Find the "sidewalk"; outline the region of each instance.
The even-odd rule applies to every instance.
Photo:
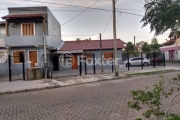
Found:
[[[139,73],[147,72],[151,72],[167,70],[180,70],[180,68],[172,66],[171,67],[167,67],[151,69],[147,69],[135,71],[128,71],[122,72],[121,70],[119,77],[115,77],[114,74],[115,73],[110,73],[106,74],[104,73],[93,75],[95,74],[91,74],[80,76],[73,76],[56,78],[50,79],[46,79],[30,81],[25,81],[21,80],[9,82],[8,81],[4,81],[0,82],[0,95],[5,94],[10,94],[15,93],[32,91],[46,89],[56,88],[68,86],[73,85],[82,84],[86,83],[102,81],[109,80],[124,78],[126,77],[126,74]]]

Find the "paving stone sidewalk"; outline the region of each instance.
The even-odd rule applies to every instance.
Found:
[[[4,81],[0,82],[0,94],[9,94],[23,92],[34,91],[38,90],[56,88],[61,87],[74,85],[88,83],[101,81],[117,79],[118,78],[124,78],[126,74],[133,73],[139,73],[156,71],[169,70],[179,70],[179,68],[175,67],[160,67],[162,68],[149,69],[134,71],[124,72],[120,72],[120,73],[119,77],[115,77],[114,74],[114,73],[99,74],[93,75],[95,74],[91,74],[80,76],[73,76],[56,78],[50,79],[46,79],[30,81],[23,81],[21,80],[9,82],[8,81]]]

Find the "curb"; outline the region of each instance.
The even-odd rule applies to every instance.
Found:
[[[157,74],[152,74],[146,75],[132,76],[117,77],[115,77],[110,79],[106,78],[95,81],[80,83],[74,84],[61,86],[59,85],[48,86],[39,88],[33,88],[21,90],[8,91],[4,92],[0,92],[0,95],[12,94],[19,93],[27,92],[38,91],[48,89],[52,89],[56,88],[65,87],[71,86],[84,84],[91,83],[99,82],[106,81],[114,80],[121,79],[133,78],[140,77],[148,76],[161,74],[163,73],[159,73]],[[179,72],[177,71],[171,71],[174,72]],[[168,72],[163,72],[166,73],[170,73]]]

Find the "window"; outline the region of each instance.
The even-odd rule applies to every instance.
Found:
[[[34,36],[35,35],[34,32],[35,34],[34,29],[34,23],[23,23],[22,26],[22,36]]]
[[[23,62],[23,58],[20,56],[24,56],[24,51],[13,51],[13,57],[12,55],[13,59],[13,63],[19,63]]]
[[[114,58],[113,57],[113,52],[104,52],[104,58],[105,60],[110,59]]]

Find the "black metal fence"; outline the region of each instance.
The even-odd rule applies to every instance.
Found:
[[[80,75],[95,74],[101,73],[102,71],[106,73],[113,72],[114,72],[114,68],[113,55],[111,59],[111,60],[107,62],[107,60],[103,59],[103,66],[102,68],[100,54],[96,53],[77,53],[73,54],[65,53],[63,54],[52,54],[48,56],[49,61],[50,59],[49,66],[50,71],[52,71],[52,77],[57,77],[70,76]],[[106,64],[109,63],[111,64]],[[103,71],[102,69],[103,67]]]
[[[166,66],[165,59],[165,55],[164,53],[154,52],[147,54],[143,54],[142,52],[138,55],[134,55],[127,52],[125,54],[124,52],[123,59],[123,63],[128,70],[130,70],[130,68],[139,66],[142,69],[144,69],[145,66],[152,66],[154,68],[157,66],[164,66],[164,67]],[[134,57],[131,56],[136,56]]]
[[[25,68],[26,66],[24,60],[24,55],[17,56],[5,55],[1,55],[0,58],[0,80],[5,81],[9,80],[10,83],[13,80],[25,80]],[[17,63],[14,62],[16,61]],[[18,59],[18,63],[17,61]]]

